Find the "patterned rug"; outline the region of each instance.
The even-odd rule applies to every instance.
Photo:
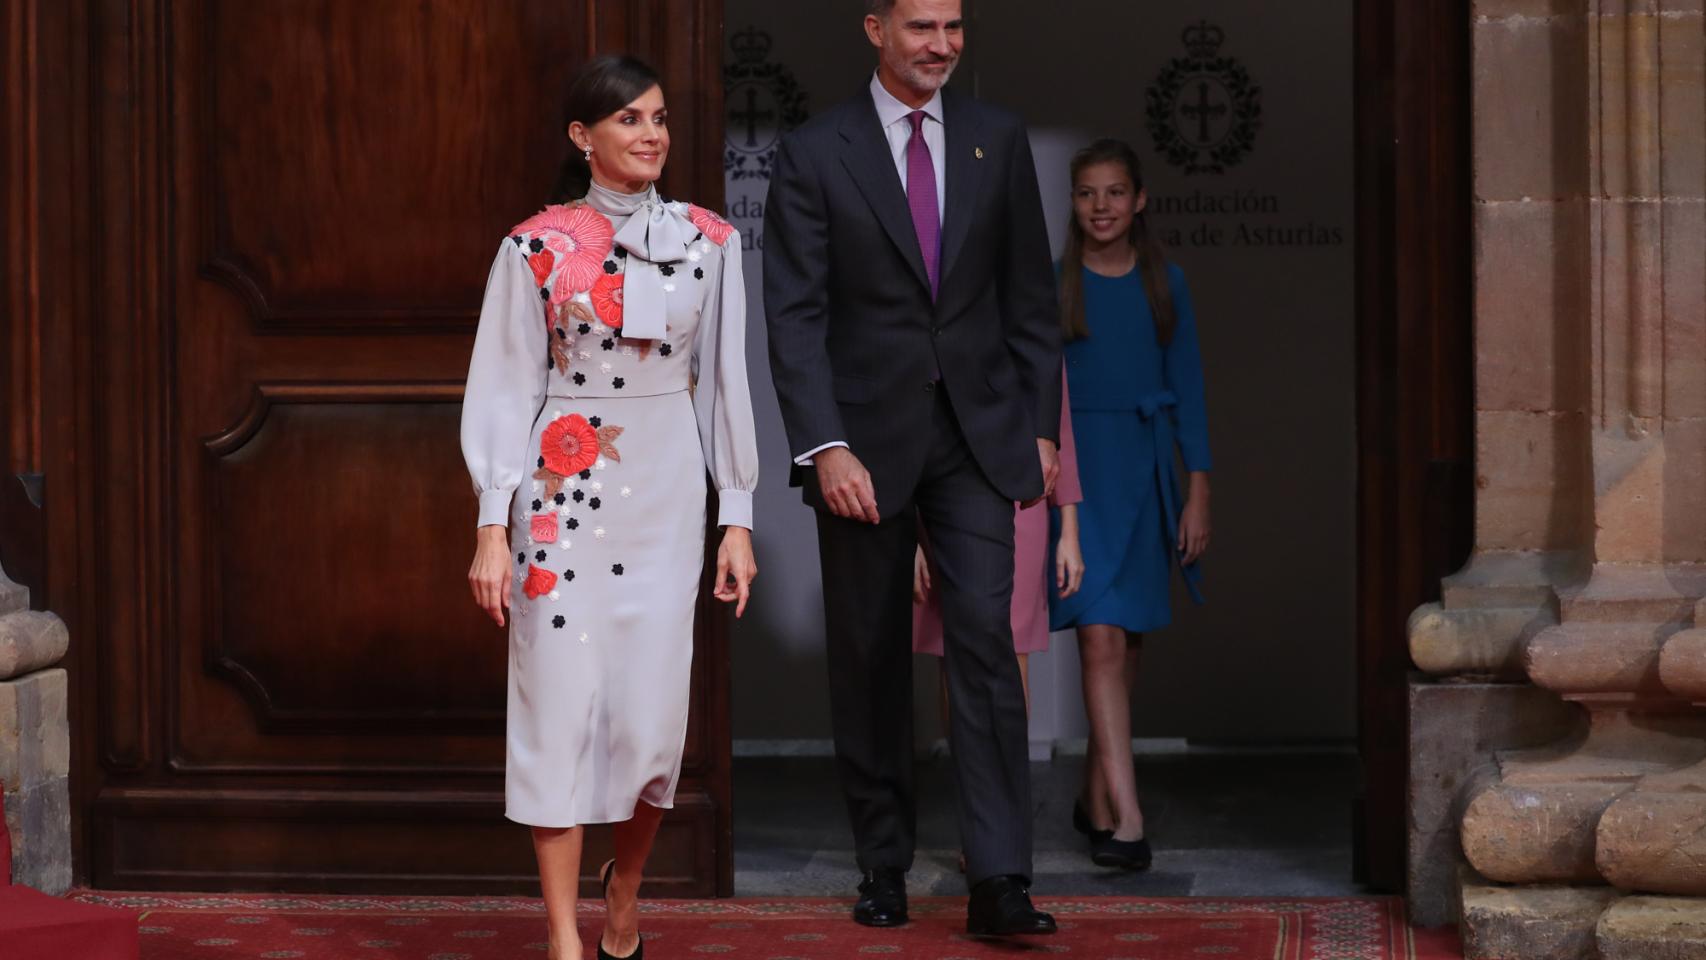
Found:
[[[874,930],[851,923],[844,899],[750,899],[644,902],[642,926],[651,960],[708,956],[784,960],[843,960],[885,956],[938,960],[1053,954],[1111,960],[1456,960],[1462,956],[1452,933],[1411,930],[1397,898],[1313,899],[1038,898],[1039,906],[1054,913],[1061,928],[1058,935],[1015,942],[983,942],[964,935],[964,898],[913,898],[910,925],[894,930]],[[544,916],[540,901],[521,898],[427,898],[271,895],[161,895],[82,891],[75,899],[138,911],[143,960],[494,960],[544,956]],[[580,928],[589,958],[602,923],[602,904],[583,902]]]

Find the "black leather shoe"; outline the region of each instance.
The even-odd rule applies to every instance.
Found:
[[[967,933],[976,936],[1004,936],[1054,934],[1057,930],[1053,916],[1034,908],[1021,878],[1016,876],[1000,875],[983,879],[972,888],[968,906]]]
[[[1092,842],[1105,837],[1112,837],[1113,830],[1098,830],[1084,808],[1081,798],[1074,800],[1072,818],[1074,829],[1088,837]]]
[[[1153,857],[1151,848],[1145,837],[1131,842],[1117,839],[1110,834],[1105,837],[1092,839],[1091,859],[1098,866],[1117,868],[1130,871],[1142,871],[1150,868]]]
[[[858,886],[860,897],[854,907],[852,915],[856,923],[871,927],[897,927],[908,922],[905,882],[905,871],[895,868],[879,868],[868,872]]]

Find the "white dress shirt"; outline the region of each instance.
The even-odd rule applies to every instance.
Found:
[[[912,137],[912,127],[909,115],[915,110],[893,96],[882,84],[875,72],[869,85],[880,125],[888,142],[903,191],[908,188],[906,149]],[[935,176],[939,226],[945,215],[945,133],[941,94],[939,89],[922,108],[926,116],[921,131],[930,153]],[[847,442],[838,440],[823,444],[797,457],[795,463],[809,466],[818,452],[833,447],[848,447]]]

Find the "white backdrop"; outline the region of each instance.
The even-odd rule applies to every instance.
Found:
[[[1149,638],[1134,710],[1134,736],[1268,742],[1348,739],[1354,732],[1353,586],[1354,436],[1351,22],[1347,0],[1278,5],[1262,0],[1193,0],[1183,3],[1076,0],[1039,14],[1036,4],[968,0],[968,46],[955,86],[1021,113],[1029,123],[1051,234],[1058,252],[1068,210],[1067,160],[1077,147],[1101,134],[1127,138],[1144,158],[1156,224],[1187,274],[1201,327],[1214,453],[1214,546],[1206,562],[1208,606],[1175,600],[1175,624]],[[769,378],[762,317],[761,218],[766,180],[754,174],[793,104],[815,112],[859,91],[875,61],[861,32],[859,0],[729,0],[729,215],[747,236],[753,385],[765,474],[757,498],[759,592],[734,634],[734,730],[743,750],[766,749],[783,740],[821,749],[829,735],[821,599],[812,516],[786,484],[788,454]],[[1084,737],[1075,648],[1069,635],[1056,635],[1051,652],[1033,658],[1033,746]],[[934,661],[919,657],[915,680],[921,741],[935,737]],[[1160,115],[1161,143],[1151,128],[1146,92],[1170,82],[1182,91]],[[1186,173],[1186,164],[1213,164],[1215,153],[1197,144],[1218,144],[1224,170]],[[1162,155],[1170,137],[1183,151],[1175,164]],[[1239,134],[1240,106],[1255,131]]]

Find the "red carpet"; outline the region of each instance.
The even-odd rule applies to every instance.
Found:
[[[762,960],[836,960],[882,956],[935,960],[1053,954],[1111,960],[1450,960],[1462,957],[1453,933],[1410,930],[1397,898],[1326,899],[1038,898],[1039,905],[1054,913],[1062,928],[1058,935],[1011,944],[978,942],[963,935],[964,898],[914,898],[911,924],[898,930],[875,931],[851,923],[843,899],[752,899],[645,902],[642,926],[651,960],[715,955]],[[537,900],[514,898],[419,898],[342,896],[117,894],[82,891],[76,899],[138,910],[144,960],[350,960],[512,960],[545,954],[543,908]],[[601,925],[601,904],[583,903],[581,928],[588,956]]]

